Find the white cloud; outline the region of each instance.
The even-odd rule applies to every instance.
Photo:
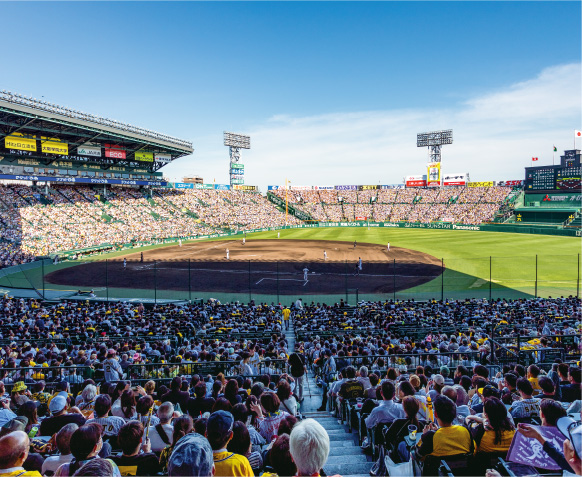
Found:
[[[453,128],[454,144],[443,147],[443,168],[445,172],[470,172],[472,180],[522,179],[532,156],[540,157],[539,165],[552,164],[552,146],[558,147],[559,153],[573,147],[573,129],[580,129],[581,105],[581,63],[547,67],[535,78],[469,99],[449,109],[421,109],[351,112],[304,117],[295,117],[279,114],[251,128],[252,150],[243,154],[243,161],[246,165],[246,183],[259,185],[265,190],[267,184],[282,184],[287,176],[295,184],[381,184],[399,183],[405,175],[426,173],[427,151],[416,147],[416,133],[425,131]],[[216,151],[216,157],[195,158],[197,168],[209,183],[218,170],[226,169],[226,151]],[[227,174],[223,174],[217,181],[225,181]],[[220,160],[220,169],[215,165]]]

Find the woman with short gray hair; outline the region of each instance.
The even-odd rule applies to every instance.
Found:
[[[327,460],[330,450],[330,439],[325,429],[318,422],[313,419],[305,419],[294,426],[290,436],[290,452],[297,469],[297,476],[319,476],[320,472]]]

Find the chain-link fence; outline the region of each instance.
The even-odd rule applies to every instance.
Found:
[[[498,257],[494,256],[464,259],[442,259],[427,263],[403,260],[376,262],[311,260],[281,261],[231,260],[225,258],[220,261],[186,260],[149,261],[116,259],[68,261],[56,264],[49,260],[39,261],[0,270],[0,287],[34,291],[32,295],[45,298],[80,297],[108,299],[132,299],[159,302],[171,300],[190,301],[214,298],[224,302],[272,302],[289,304],[300,298],[305,302],[347,302],[413,299],[417,300],[481,298],[486,299],[548,297],[580,295],[580,255],[541,255]]]

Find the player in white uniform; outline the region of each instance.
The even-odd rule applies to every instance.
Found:
[[[391,251],[390,250],[390,242],[388,242],[387,245],[387,252]]]
[[[358,268],[361,273],[362,269],[362,260],[359,256],[358,267]]]
[[[243,245],[245,245],[246,239],[246,237],[243,237],[242,242]]]
[[[307,281],[308,279],[308,274],[309,270],[306,266],[303,270],[304,276],[304,280]]]
[[[125,270],[127,266],[127,260],[128,259],[124,258],[123,263],[123,269]]]
[[[229,250],[227,247],[226,252],[226,259],[229,260]]]
[[[323,255],[324,257],[324,261],[328,260],[327,259],[327,253],[324,249]]]
[[[179,243],[179,247],[182,247],[182,242],[180,238],[178,242]]]
[[[277,233],[277,238],[280,238],[280,232]]]

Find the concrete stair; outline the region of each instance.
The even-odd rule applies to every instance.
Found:
[[[313,380],[313,375],[311,371],[307,374],[307,381],[304,385],[304,399],[299,408],[304,418],[312,418],[319,422],[326,430],[330,439],[330,451],[328,459],[323,469],[327,476],[338,474],[344,477],[369,477],[369,472],[373,464],[370,457],[364,455],[358,444],[358,438],[356,432],[349,433],[347,427],[339,423],[337,418],[332,416],[329,412],[317,410],[321,404],[322,396],[322,391]],[[284,332],[289,345],[289,352],[293,352],[295,343],[293,328],[293,321],[291,320],[290,330]]]

